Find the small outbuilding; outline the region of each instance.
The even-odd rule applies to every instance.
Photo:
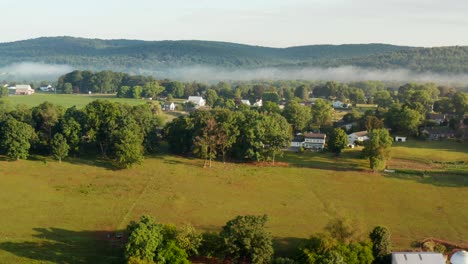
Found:
[[[408,137],[399,136],[395,136],[395,142],[406,142],[407,138]]]
[[[441,253],[429,252],[395,252],[393,253],[392,254],[392,264],[445,264],[446,262],[445,258],[444,257]]]

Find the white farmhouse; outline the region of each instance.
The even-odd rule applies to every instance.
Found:
[[[32,86],[28,85],[16,85],[16,90],[15,94],[18,95],[30,95],[35,93],[35,90],[30,87]]]
[[[195,105],[195,109],[196,108],[202,107],[206,105],[206,101],[200,96],[189,96],[188,100],[187,101],[187,102],[191,102]]]

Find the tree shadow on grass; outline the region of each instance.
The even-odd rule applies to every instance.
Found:
[[[103,157],[81,157],[79,158],[67,158],[61,162],[64,162],[69,163],[75,165],[82,165],[98,167],[113,171],[120,170],[120,168],[116,167],[112,162],[111,160],[102,158]]]
[[[398,172],[394,173],[385,173],[384,176],[389,178],[393,178],[405,180],[411,180],[420,183],[427,184],[431,184],[436,186],[445,187],[468,187],[468,172],[440,172],[434,171],[428,172],[418,171],[414,171],[410,173],[402,173]]]
[[[316,154],[317,156],[308,155],[308,153],[304,154],[287,154],[286,159],[282,159],[279,161],[285,161],[289,163],[291,167],[307,168],[322,169],[326,170],[343,171],[353,171],[364,172],[369,170],[365,168],[359,163],[352,159],[350,159],[349,155],[344,155],[337,157],[332,155],[322,154]]]
[[[275,237],[273,240],[273,246],[275,254],[275,256],[282,257],[286,257],[291,258],[297,256],[299,248],[304,245],[305,245],[308,240],[309,239],[304,238],[290,237]]]
[[[123,248],[124,241],[115,237],[115,233],[107,231],[74,231],[57,228],[34,228],[36,241],[12,242],[4,242],[0,243],[0,249],[11,253],[19,257],[39,261],[47,261],[55,263],[124,263]]]

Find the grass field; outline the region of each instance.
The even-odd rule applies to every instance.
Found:
[[[144,214],[153,215],[158,221],[179,225],[189,222],[202,230],[218,230],[228,220],[238,215],[251,214],[269,214],[268,228],[275,237],[276,250],[283,253],[314,232],[320,232],[330,219],[345,215],[360,222],[366,230],[380,224],[388,226],[393,234],[393,242],[400,248],[408,248],[413,241],[427,237],[435,237],[456,242],[468,242],[468,187],[467,176],[459,175],[447,179],[436,177],[423,180],[399,175],[382,175],[369,172],[366,160],[359,159],[360,153],[356,150],[347,150],[340,159],[326,153],[286,153],[281,161],[290,163],[290,167],[258,167],[250,164],[216,163],[212,169],[203,169],[201,160],[165,155],[150,157],[140,166],[127,170],[115,170],[104,161],[71,159],[61,163],[53,161],[33,160],[10,162],[0,160],[0,263],[118,263],[120,241],[106,237],[116,230],[122,229],[132,220]],[[391,151],[397,162],[392,166],[426,166],[430,171],[434,160],[447,161],[468,161],[468,145],[454,142],[429,142],[412,141],[398,144]]]
[[[95,94],[97,95],[74,94],[57,94],[37,93],[29,96],[19,95],[13,95],[8,97],[8,100],[14,104],[12,105],[21,104],[26,105],[30,107],[36,106],[45,101],[50,102],[54,104],[61,105],[67,108],[72,106],[76,106],[77,108],[81,108],[92,101],[99,99],[107,100],[135,105],[140,104],[147,102],[146,100],[138,99],[118,98],[114,95],[103,95]]]

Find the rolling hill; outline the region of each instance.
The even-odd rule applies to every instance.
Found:
[[[125,71],[136,73],[161,69],[179,67],[187,67],[195,65],[229,68],[301,67],[334,67],[346,65],[353,65],[362,67],[383,69],[392,68],[404,68],[417,71],[430,71],[444,73],[468,73],[468,47],[421,48],[380,44],[315,45],[284,48],[277,48],[254,46],[223,42],[189,40],[183,41],[152,41],[130,40],[108,40],[65,37],[44,37],[35,39],[4,43],[0,43],[0,67],[22,62],[36,62],[69,65],[77,69]]]

